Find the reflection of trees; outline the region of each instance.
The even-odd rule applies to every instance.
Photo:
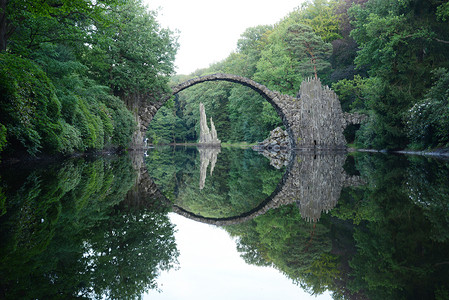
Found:
[[[330,286],[338,271],[338,259],[331,254],[332,244],[328,224],[315,223],[311,224],[303,219],[299,211],[295,205],[287,205],[268,212],[246,223],[224,227],[233,236],[238,237],[237,248],[247,263],[259,265],[273,265],[296,283],[308,288],[315,293],[320,293]]]
[[[155,279],[160,270],[172,267],[176,259],[177,253],[173,236],[173,228],[166,215],[167,208],[149,204],[146,208],[131,200],[123,201],[128,191],[134,183],[136,174],[128,156],[118,158],[87,161],[81,159],[68,161],[61,166],[51,166],[30,172],[25,169],[15,169],[14,177],[7,178],[2,175],[2,188],[6,201],[5,207],[6,213],[0,219],[0,234],[2,242],[0,249],[0,299],[41,299],[89,297],[132,298],[138,297],[144,290],[156,287]]]
[[[371,213],[356,213],[352,215],[369,215],[368,221],[355,228],[354,239],[358,251],[350,263],[354,277],[350,285],[353,290],[364,290],[373,299],[427,299],[449,297],[449,265],[447,261],[449,250],[448,230],[449,226],[449,216],[447,179],[449,174],[449,164],[421,158],[412,158],[389,156],[362,156],[358,161],[359,169],[369,180],[369,185],[365,190],[364,197],[355,202],[363,203],[356,206],[360,210],[366,210]]]
[[[436,162],[432,160],[381,155],[355,155],[356,167],[366,183],[360,186],[343,188],[338,204],[329,214],[323,215],[318,223],[308,223],[294,205],[288,205],[274,209],[245,223],[224,227],[231,235],[237,237],[237,248],[247,263],[258,265],[272,265],[314,294],[329,289],[337,299],[447,299],[449,295],[449,264],[447,259],[449,251],[448,229],[449,225],[448,190],[449,166],[447,162]]]
[[[178,206],[198,215],[206,217],[227,217],[241,214],[251,210],[268,197],[274,190],[281,178],[283,171],[273,169],[266,160],[249,149],[245,150],[237,149],[222,149],[215,165],[213,176],[206,177],[203,189],[199,190],[198,186],[201,176],[201,160],[198,160],[198,153],[196,148],[191,148],[196,156],[185,157],[186,150],[182,149],[163,151],[151,150],[147,159],[147,168],[149,174],[165,196]],[[176,165],[177,161],[183,162],[181,168]]]

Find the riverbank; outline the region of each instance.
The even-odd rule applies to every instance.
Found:
[[[384,150],[366,149],[348,148],[348,151],[353,152],[368,152],[375,153],[396,154],[415,155],[426,156],[430,156],[434,157],[439,158],[449,159],[449,148],[436,149],[432,150],[423,150],[419,151],[413,150],[398,150],[392,151]]]

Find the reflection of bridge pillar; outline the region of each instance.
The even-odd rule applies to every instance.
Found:
[[[302,161],[298,165],[298,170],[296,174],[298,180],[293,183],[297,192],[297,203],[303,218],[310,222],[315,222],[319,220],[322,212],[327,212],[336,206],[343,185],[344,177],[343,165],[346,159],[346,155],[336,154],[331,154],[319,155],[314,156],[301,154],[297,156],[297,159]]]
[[[347,155],[340,153],[322,153],[296,152],[293,164],[290,169],[288,178],[283,187],[273,200],[279,204],[278,206],[291,203],[296,202],[300,209],[302,217],[308,221],[318,221],[322,212],[327,212],[333,208],[337,203],[346,177],[343,169],[343,165]]]

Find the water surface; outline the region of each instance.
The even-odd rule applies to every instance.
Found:
[[[166,148],[148,150],[146,155],[131,155],[70,159],[63,162],[5,166],[0,169],[0,299],[96,298],[124,299],[128,298],[177,299],[181,290],[186,299],[195,294],[197,300],[214,298],[205,292],[211,287],[233,299],[248,299],[252,296],[277,294],[288,290],[283,298],[321,295],[338,299],[448,299],[449,292],[449,165],[447,161],[414,156],[400,156],[356,153],[348,156],[328,153],[309,154],[296,153],[288,166],[279,165],[250,149],[222,149],[208,152],[192,148]],[[274,284],[261,284],[268,280]]]

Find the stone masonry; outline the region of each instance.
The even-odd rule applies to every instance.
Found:
[[[146,130],[150,122],[157,111],[163,104],[173,96],[185,89],[197,84],[209,81],[226,81],[241,84],[250,88],[257,92],[269,102],[273,106],[280,117],[284,125],[289,136],[290,146],[291,149],[345,149],[346,142],[343,135],[343,130],[348,123],[361,122],[363,118],[357,118],[350,114],[343,114],[337,95],[329,87],[323,87],[319,79],[308,79],[302,83],[297,97],[282,94],[276,91],[272,91],[265,86],[245,77],[231,74],[218,73],[194,78],[180,84],[172,88],[172,94],[167,96],[159,102],[151,104],[145,109],[141,109],[141,122],[140,126],[141,130]]]

